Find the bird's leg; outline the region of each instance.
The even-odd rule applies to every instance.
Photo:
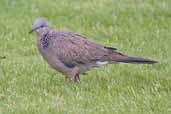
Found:
[[[80,77],[78,72],[75,76],[69,77],[67,76],[66,75],[65,80],[70,83],[80,82]]]
[[[80,77],[78,72],[75,76],[75,80],[76,82],[80,82]]]
[[[78,67],[74,67],[71,71],[72,72],[68,72],[70,73],[66,76],[66,81],[70,83],[75,83],[80,81],[79,72],[79,68]]]

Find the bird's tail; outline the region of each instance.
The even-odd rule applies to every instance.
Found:
[[[145,64],[153,64],[158,62],[158,61],[150,59],[143,58],[139,57],[131,57],[118,52],[113,52],[115,53],[112,53],[111,57],[112,61],[118,62],[129,63]]]

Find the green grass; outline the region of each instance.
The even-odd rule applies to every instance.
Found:
[[[0,59],[0,114],[171,114],[171,0],[0,0],[0,56],[6,56],[6,59]],[[64,81],[64,77],[59,73],[49,67],[47,63],[43,60],[38,51],[36,45],[35,33],[31,35],[27,33],[32,27],[33,20],[39,16],[45,17],[50,21],[53,28],[67,28],[73,31],[86,35],[90,39],[99,43],[115,47],[122,52],[131,55],[149,57],[155,58],[160,61],[159,64],[153,65],[117,64],[109,65],[89,71],[87,75],[81,75],[81,83],[75,84],[69,84]]]

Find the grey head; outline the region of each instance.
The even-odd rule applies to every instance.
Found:
[[[36,18],[34,21],[33,27],[31,31],[28,33],[36,32],[40,29],[45,27],[49,27],[49,22],[44,18]]]

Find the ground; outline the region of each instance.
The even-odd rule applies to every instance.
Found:
[[[0,114],[171,114],[171,44],[171,0],[0,0],[0,7],[0,73]],[[154,65],[119,64],[107,65],[103,67],[89,71],[87,75],[81,75],[81,83],[75,84],[69,84],[64,81],[64,76],[54,70],[43,60],[38,51],[36,45],[36,34],[28,34],[32,27],[33,21],[36,17],[46,17],[51,24],[51,28],[66,28],[76,32],[78,32],[86,36],[91,40],[102,44],[118,48],[118,50],[126,54],[153,58],[159,61],[159,63]],[[6,59],[2,59],[5,55]]]

